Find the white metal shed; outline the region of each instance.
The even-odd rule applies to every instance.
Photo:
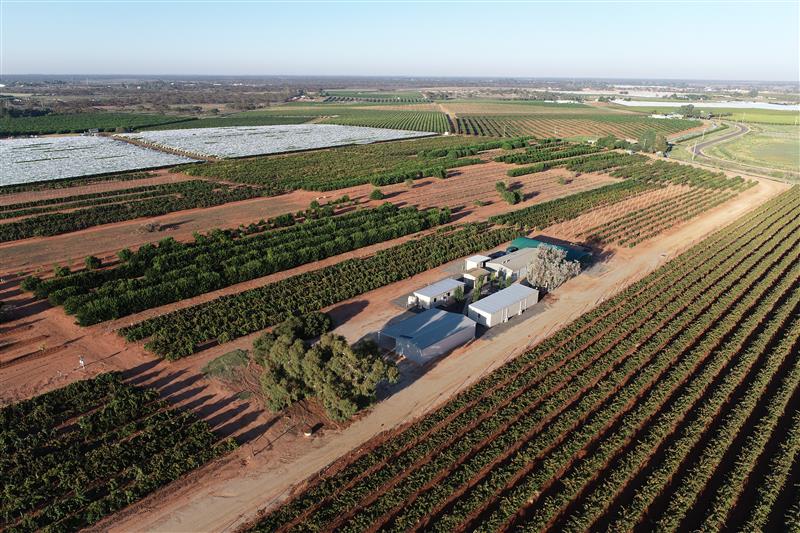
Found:
[[[414,292],[409,299],[409,303],[413,305],[417,305],[423,308],[428,309],[442,305],[445,305],[453,300],[457,289],[461,287],[463,291],[465,284],[462,282],[451,278],[447,278]]]
[[[479,324],[489,327],[506,322],[511,318],[521,314],[529,307],[538,302],[538,290],[519,284],[514,284],[468,306],[468,316]]]
[[[476,325],[475,321],[461,314],[448,312],[437,309],[429,309],[400,322],[386,326],[379,334],[379,341],[381,345],[391,349],[411,360],[421,364],[426,362],[474,339]]]
[[[537,252],[535,248],[524,248],[510,253],[488,262],[484,265],[486,269],[498,272],[502,274],[507,278],[514,280],[526,277],[528,266]]]

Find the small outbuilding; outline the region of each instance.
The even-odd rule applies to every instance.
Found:
[[[424,363],[470,341],[475,338],[476,322],[462,314],[448,312],[437,309],[429,309],[397,323],[386,326],[379,334],[379,342],[381,346],[391,349],[409,359],[420,364]]]
[[[528,267],[536,253],[534,249],[526,248],[522,248],[492,260],[485,264],[485,269],[497,272],[507,279],[515,280],[526,277]]]
[[[463,273],[462,277],[465,281],[468,287],[472,288],[479,279],[485,279],[489,277],[490,273],[489,271],[483,268],[474,268]]]
[[[446,305],[454,300],[456,291],[459,288],[464,289],[465,283],[451,278],[447,278],[414,292],[408,299],[408,305],[421,307],[425,309],[429,309],[440,306]]]
[[[515,316],[522,314],[529,307],[535,305],[538,301],[539,293],[536,289],[520,284],[512,284],[512,285],[470,305],[468,309],[468,316],[477,323],[490,328],[507,321]]]
[[[465,272],[480,268],[484,268],[486,262],[491,260],[491,258],[487,256],[481,255],[475,255],[465,259],[465,263],[464,268]]]

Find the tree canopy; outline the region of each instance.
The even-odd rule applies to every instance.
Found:
[[[528,267],[527,279],[533,286],[544,289],[549,291],[554,289],[573,277],[580,273],[580,264],[576,261],[568,261],[566,258],[566,250],[545,245],[536,248],[536,253]]]
[[[292,319],[275,328],[273,332],[262,335],[254,344],[254,359],[265,367],[260,379],[268,407],[276,411],[280,410],[303,398],[314,397],[320,401],[331,419],[341,421],[349,419],[358,411],[376,402],[376,391],[378,384],[384,381],[396,382],[399,374],[395,365],[383,359],[376,344],[370,341],[350,345],[344,337],[328,333],[324,334],[317,343],[309,347],[301,337],[316,330],[318,316],[311,325],[306,325],[304,319]]]

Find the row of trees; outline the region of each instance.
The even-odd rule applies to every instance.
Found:
[[[692,460],[693,445],[679,446],[681,454],[654,462],[652,450],[683,439],[683,429],[674,439],[675,429],[687,427],[684,417],[689,412],[711,417],[711,421],[691,422],[690,427],[721,427],[728,436],[729,425],[718,409],[735,410],[738,402],[725,402],[747,374],[750,364],[732,364],[742,359],[735,347],[745,341],[755,348],[746,360],[779,360],[785,351],[772,355],[767,345],[750,342],[750,327],[762,322],[773,302],[780,301],[785,312],[798,304],[779,298],[795,282],[785,277],[780,289],[770,292],[771,281],[759,276],[774,269],[774,275],[794,261],[784,255],[791,245],[771,253],[787,232],[773,237],[775,219],[770,209],[715,235],[506,364],[425,417],[377,442],[336,470],[324,474],[289,501],[261,519],[254,531],[276,531],[300,518],[308,529],[379,529],[447,531],[466,529],[505,530],[525,525],[535,530],[591,530],[602,517],[621,519],[616,529],[630,530],[642,524],[642,511],[662,495],[667,505],[683,506],[676,515],[679,521],[687,506],[701,516],[711,512],[692,490],[709,485],[707,472],[695,482],[682,472],[684,463],[738,469],[739,462]],[[620,499],[620,494],[634,485],[643,489],[640,497]],[[736,482],[719,484],[720,495],[743,487]],[[672,513],[659,512],[666,528],[676,529]],[[611,506],[636,506],[631,512],[608,513]],[[736,318],[720,321],[720,309],[736,312]],[[721,403],[697,405],[709,395],[719,398]],[[729,512],[737,499],[727,498],[721,507]],[[670,498],[669,485],[688,497]],[[711,293],[725,295],[722,308]],[[716,457],[725,457],[726,446],[719,446]],[[664,471],[655,478],[647,465]],[[769,295],[770,303],[759,306],[763,294]],[[743,395],[757,404],[758,394]],[[682,482],[666,484],[680,474]],[[769,371],[775,377],[778,367],[770,365]],[[759,335],[766,340],[776,329]],[[771,268],[782,257],[782,267]],[[586,456],[587,445],[596,452]]]
[[[75,178],[67,178],[43,181],[31,182],[21,184],[7,185],[0,186],[0,196],[16,193],[68,188],[108,181],[132,181],[152,177],[153,174],[146,172],[133,172],[129,173],[111,174],[99,176]]]
[[[752,186],[751,182],[739,176],[730,179],[724,172],[713,172],[700,168],[662,160],[658,160],[651,163],[646,161],[630,165],[622,166],[613,171],[611,176],[639,180],[655,183],[668,183],[716,189],[725,189],[742,190]]]
[[[550,225],[571,219],[589,210],[602,205],[609,205],[623,200],[637,194],[654,188],[657,186],[634,180],[628,180],[623,182],[612,184],[520,209],[507,213],[491,217],[489,222],[522,226],[529,229],[541,229]]]
[[[555,161],[581,155],[590,154],[600,151],[600,148],[586,144],[573,144],[571,145],[546,145],[543,147],[531,147],[524,153],[512,154],[496,157],[494,161],[517,164],[527,164],[531,163]]]
[[[312,312],[382,286],[407,278],[463,256],[493,247],[518,235],[518,231],[512,228],[491,229],[488,224],[482,223],[443,229],[436,233],[383,250],[370,257],[351,259],[320,269],[303,273],[262,287],[231,295],[149,319],[122,329],[120,333],[131,341],[151,338],[145,347],[162,357],[175,358],[190,355],[202,344],[212,340],[225,342],[281,322],[290,314]]]
[[[124,262],[115,268],[101,271],[89,270],[44,281],[38,278],[28,278],[23,287],[41,297],[48,297],[52,305],[63,305],[65,311],[76,316],[80,325],[89,325],[170,303],[373,244],[417,232],[446,223],[450,217],[449,208],[420,211],[413,207],[400,208],[388,203],[377,208],[353,211],[339,216],[314,219],[279,230],[270,230],[243,237],[217,230],[205,236],[198,235],[193,243],[180,243],[170,239],[163,240],[157,245],[144,245],[135,253],[123,251],[120,255]]]
[[[313,190],[334,190],[373,182],[377,185],[389,183],[402,183],[407,177],[418,178],[420,172],[432,174],[435,169],[473,164],[478,160],[474,158],[449,159],[446,154],[451,150],[475,145],[468,140],[454,136],[441,136],[400,142],[350,146],[279,156],[270,156],[222,161],[201,165],[190,165],[181,168],[191,175],[212,177],[228,181],[255,184],[266,188],[272,195],[296,189]],[[421,152],[438,154],[420,156]],[[439,156],[438,151],[445,151]]]
[[[577,158],[566,163],[565,168],[572,171],[579,172],[597,172],[606,170],[610,168],[627,166],[639,163],[643,163],[648,160],[645,156],[637,154],[624,154],[616,152],[603,152],[583,157]]]
[[[11,531],[78,530],[88,526],[144,497],[190,471],[235,448],[233,439],[221,441],[211,432],[209,426],[191,413],[174,409],[153,390],[136,388],[124,383],[119,373],[109,373],[87,380],[75,382],[65,387],[0,409],[0,469],[3,473],[0,506],[0,528]]]
[[[50,236],[82,230],[90,227],[144,217],[157,216],[176,211],[214,206],[257,197],[262,195],[262,190],[255,187],[223,185],[202,180],[193,180],[179,183],[158,186],[163,187],[164,195],[132,201],[98,205],[65,213],[47,213],[0,225],[0,243],[32,237]]]

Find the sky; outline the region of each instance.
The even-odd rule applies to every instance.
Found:
[[[800,0],[744,2],[690,1],[653,2],[539,1],[471,2],[441,1],[231,1],[83,0],[0,0],[0,74],[278,75],[466,76],[495,77],[574,77],[798,81],[800,77]]]

